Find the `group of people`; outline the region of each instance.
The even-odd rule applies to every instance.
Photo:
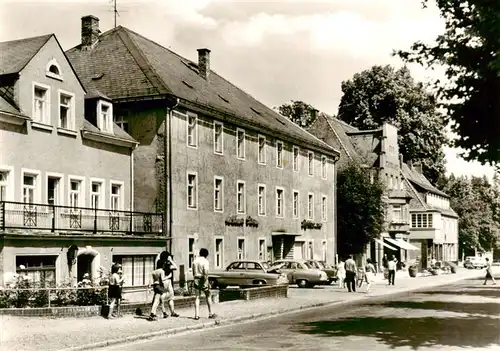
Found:
[[[365,281],[367,285],[365,292],[370,292],[371,287],[375,279],[376,270],[372,260],[368,258],[364,267],[357,267],[352,255],[349,255],[345,262],[341,260],[337,266],[337,274],[339,287],[343,289],[347,287],[349,292],[356,292],[356,285],[360,288]],[[394,255],[391,260],[387,260],[387,255],[385,255],[383,261],[383,266],[388,272],[388,285],[394,285],[395,281],[395,276],[397,265],[397,260]]]
[[[164,319],[168,317],[165,305],[165,301],[167,303],[171,317],[180,317],[175,311],[174,300],[174,291],[172,281],[174,271],[178,268],[171,254],[167,251],[163,251],[160,255],[159,259],[156,264],[156,268],[151,274],[151,283],[149,287],[153,289],[153,297],[151,310],[148,319],[152,321],[157,320],[157,310],[160,305]],[[199,320],[200,295],[205,294],[209,314],[208,318],[213,319],[217,316],[212,311],[212,304],[208,277],[209,267],[209,262],[207,258],[209,254],[208,249],[202,248],[199,253],[199,257],[195,259],[192,265],[194,281],[193,286],[195,294],[195,314],[194,319]],[[114,318],[118,316],[122,297],[122,289],[124,282],[122,266],[116,262],[111,268],[111,275],[109,284],[108,295],[110,302],[107,318]]]

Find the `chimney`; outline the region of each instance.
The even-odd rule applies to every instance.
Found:
[[[399,156],[399,160],[400,168],[402,169],[404,161],[403,156],[401,153]]]
[[[99,33],[100,33],[99,26],[99,19],[93,15],[89,15],[81,18],[82,23],[81,30],[81,49],[85,51],[86,50],[90,50],[94,44],[98,41]]]
[[[206,48],[202,48],[197,50],[198,52],[198,63],[199,75],[206,80],[208,80],[210,71],[210,50]]]

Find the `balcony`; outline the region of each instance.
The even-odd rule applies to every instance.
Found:
[[[389,221],[387,230],[390,232],[409,232],[410,226],[409,228],[409,223],[408,221],[403,219],[394,218]]]
[[[0,229],[4,231],[8,229],[24,229],[55,232],[61,235],[65,232],[73,234],[77,233],[84,234],[142,236],[162,236],[163,215],[159,213],[151,213],[124,211],[117,211],[106,209],[95,209],[32,203],[32,204],[18,202],[0,201]]]

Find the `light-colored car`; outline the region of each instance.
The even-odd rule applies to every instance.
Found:
[[[486,261],[484,257],[469,256],[465,259],[464,263],[464,267],[467,268],[477,269],[478,268],[485,268],[486,266]]]
[[[241,260],[230,263],[225,270],[215,271],[211,272],[208,277],[212,288],[224,289],[228,286],[237,286],[244,287],[260,285],[268,285],[287,284],[288,282],[285,274],[279,271],[276,267],[272,267],[266,262],[247,260]]]
[[[338,280],[337,273],[337,269],[335,268],[323,261],[313,260],[308,260],[307,263],[314,268],[319,269],[323,271],[327,274],[328,278],[328,282],[325,284],[332,284],[330,283],[335,282]]]
[[[326,273],[322,270],[314,268],[310,265],[304,260],[279,260],[274,262],[273,267],[275,267],[286,274],[290,284],[297,284],[300,288],[313,287],[316,285],[323,285],[328,284],[328,277]]]

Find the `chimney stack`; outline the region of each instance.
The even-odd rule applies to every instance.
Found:
[[[90,50],[93,46],[98,40],[100,31],[99,28],[99,19],[93,15],[89,15],[81,18],[82,23],[81,30],[81,48],[83,51]]]
[[[401,155],[400,153],[399,158],[400,168],[402,169],[404,161],[402,153]]]
[[[210,50],[206,48],[202,48],[197,50],[198,52],[198,63],[199,75],[206,80],[210,79],[209,78],[210,68]]]

